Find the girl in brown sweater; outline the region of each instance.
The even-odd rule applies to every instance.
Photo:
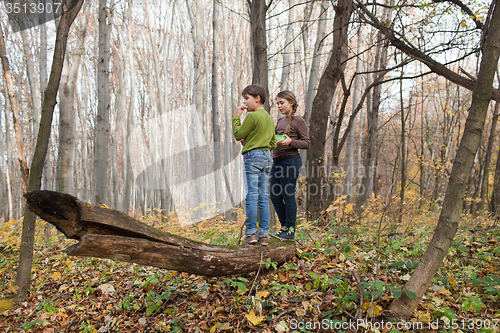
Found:
[[[298,105],[295,95],[290,91],[282,91],[277,94],[276,100],[279,111],[286,116],[279,119],[276,125],[275,132],[278,135],[285,135],[285,140],[281,140],[277,141],[278,148],[273,151],[273,163],[271,171],[270,184],[270,197],[277,214],[282,227],[280,231],[272,236],[276,238],[288,240],[293,240],[295,235],[295,229],[297,210],[295,191],[302,164],[298,149],[308,149],[310,144],[308,128],[304,118],[295,115]]]

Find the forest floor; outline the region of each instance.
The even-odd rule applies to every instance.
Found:
[[[0,332],[316,332],[320,331],[349,332],[500,332],[500,230],[488,217],[464,215],[452,246],[433,283],[409,322],[388,322],[385,317],[389,303],[402,294],[402,287],[409,278],[426,248],[439,217],[439,208],[433,211],[419,210],[406,214],[402,224],[397,224],[393,215],[375,210],[360,221],[347,209],[334,219],[332,209],[324,221],[327,227],[319,228],[301,219],[297,232],[297,252],[293,260],[279,267],[273,262],[264,262],[258,272],[236,276],[212,278],[96,258],[68,257],[63,250],[76,241],[67,240],[54,230],[49,240],[42,235],[47,223],[39,221],[32,277],[32,286],[28,298],[16,300],[8,296],[16,292],[15,273],[18,258],[20,221],[6,222],[0,236]],[[236,244],[244,217],[239,213],[239,222],[229,222],[217,219],[182,228],[172,219],[162,219],[155,214],[149,214],[142,221],[172,233],[214,244]]]

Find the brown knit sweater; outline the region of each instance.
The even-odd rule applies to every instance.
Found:
[[[289,133],[288,134],[292,141],[290,145],[276,148],[273,152],[273,158],[284,156],[288,156],[298,154],[298,149],[308,149],[310,144],[309,133],[307,125],[305,121],[302,117],[298,116],[294,116],[292,119]],[[277,122],[275,130],[275,134],[284,135],[284,133],[289,121],[289,117],[282,117]]]

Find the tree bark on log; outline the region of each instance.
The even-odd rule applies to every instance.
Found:
[[[207,244],[195,241],[161,231],[142,223],[135,219],[117,210],[103,208],[79,201],[76,197],[64,193],[40,190],[25,194],[29,209],[46,221],[52,224],[68,238],[79,240],[79,243],[72,245],[66,249],[67,254],[71,256],[97,257],[130,262],[183,272],[209,276],[221,276],[245,273],[258,270],[262,262],[269,259],[273,262],[280,264],[293,257],[296,247],[294,243],[271,240],[269,246],[226,246]]]

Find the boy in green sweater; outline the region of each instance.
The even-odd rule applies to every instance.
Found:
[[[247,86],[243,89],[242,94],[244,100],[243,105],[237,106],[232,122],[233,133],[236,140],[243,140],[244,145],[242,151],[244,162],[245,178],[246,200],[246,235],[245,242],[250,245],[259,242],[263,246],[268,245],[270,214],[268,194],[268,185],[272,162],[270,151],[276,148],[276,141],[274,132],[274,124],[270,116],[264,109],[263,105],[266,99],[266,91],[262,86],[255,84]],[[240,117],[244,110],[248,111],[242,125]],[[257,210],[259,213],[259,226],[257,229]]]

